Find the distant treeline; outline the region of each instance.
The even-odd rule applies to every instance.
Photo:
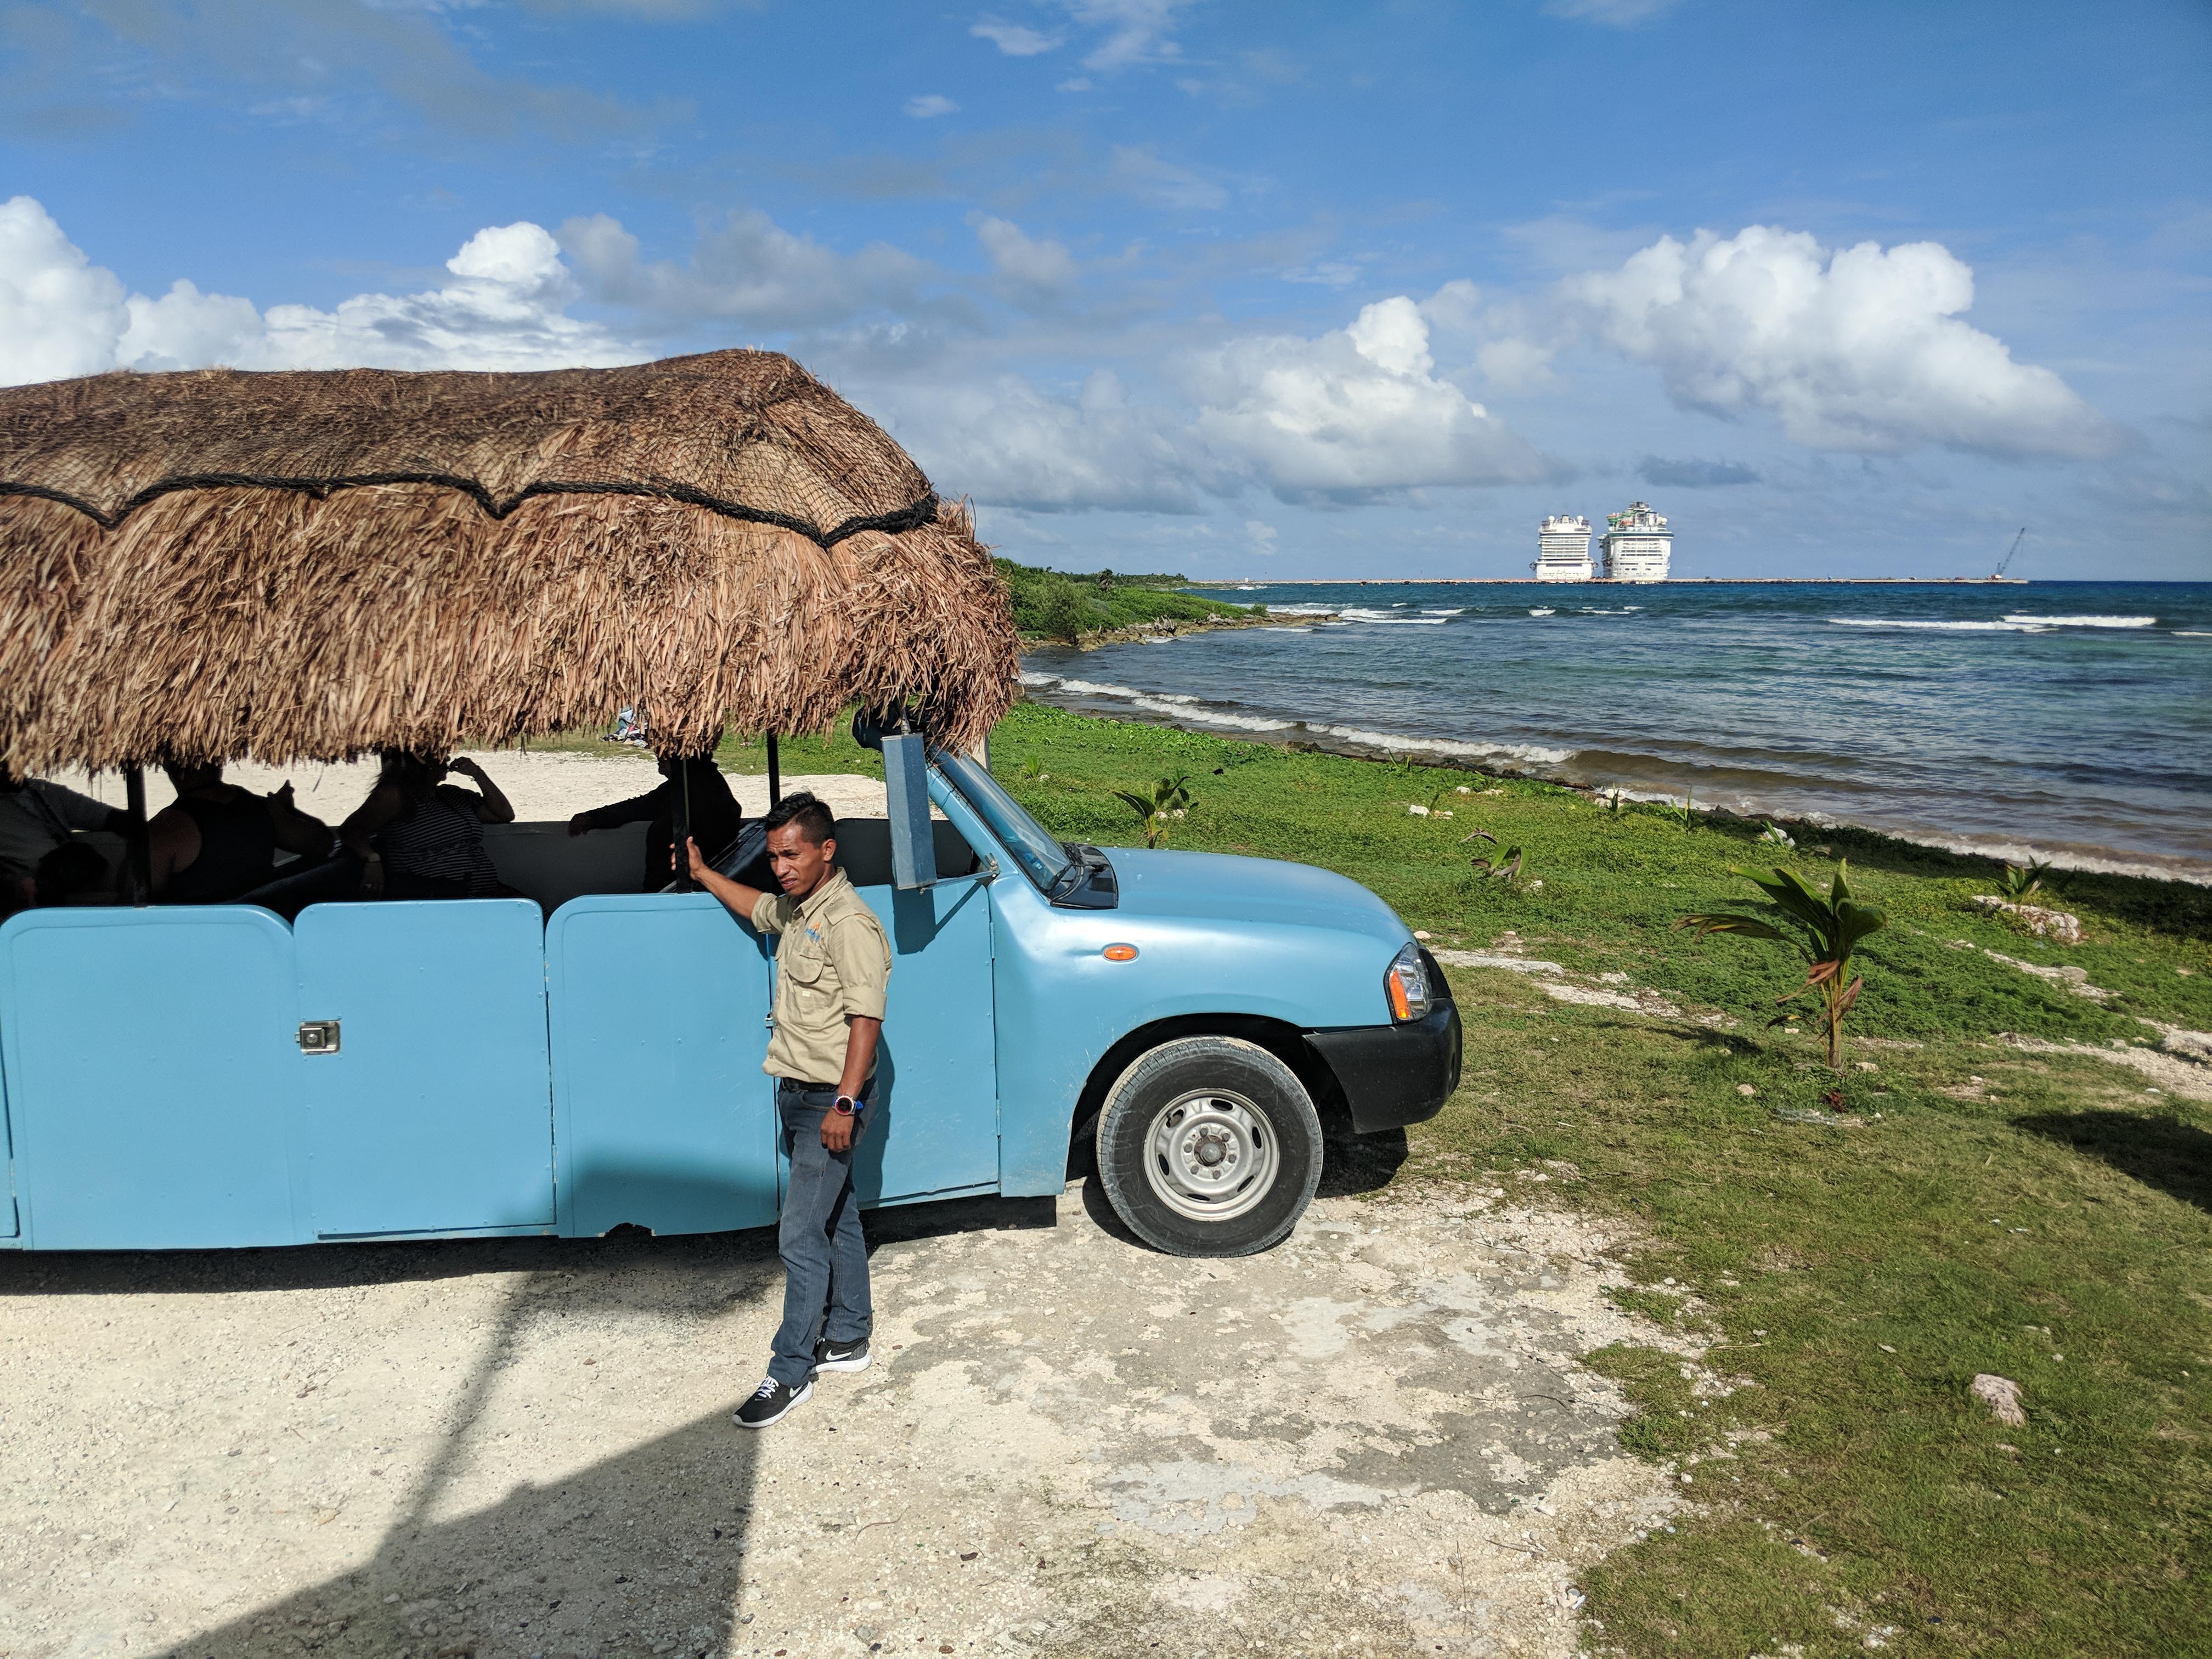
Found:
[[[1018,628],[1026,636],[1080,642],[1084,635],[1167,619],[1190,620],[1247,614],[1249,608],[1176,591],[1188,578],[1170,574],[1127,574],[1110,570],[1074,574],[1029,567],[1001,558],[994,561],[1010,593]]]

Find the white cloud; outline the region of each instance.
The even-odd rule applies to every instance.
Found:
[[[1049,52],[1062,44],[1060,36],[1045,34],[1035,29],[985,16],[970,27],[969,35],[993,42],[1002,54],[1013,57],[1030,57]]]
[[[1172,410],[1132,404],[1120,379],[1109,369],[1094,370],[1074,398],[1051,398],[1019,375],[1006,375],[992,380],[889,388],[876,400],[888,410],[887,427],[941,484],[991,504],[1042,513],[1090,508],[1188,513],[1199,509],[1202,495],[1232,487]]]
[[[1066,0],[1067,9],[1079,24],[1104,27],[1107,38],[1081,60],[1087,70],[1109,71],[1139,64],[1173,60],[1181,58],[1180,46],[1170,37],[1177,12],[1191,3],[1191,0]]]
[[[1342,261],[1321,261],[1284,270],[1281,274],[1284,280],[1291,283],[1340,289],[1353,284],[1362,275],[1358,264]]]
[[[1571,277],[1559,289],[1568,319],[1632,358],[1657,367],[1675,403],[1729,417],[1754,409],[1774,414],[1790,439],[1815,449],[1886,453],[1929,444],[1999,455],[2087,457],[2112,453],[2119,433],[2050,370],[2014,362],[2004,343],[1959,319],[1973,301],[1972,270],[1939,244],[1924,242],[1882,248],[1871,241],[1831,252],[1807,234],[1753,225],[1729,240],[1701,230],[1686,244],[1667,236],[1629,258],[1618,270]]]
[[[1433,372],[1426,324],[1411,299],[1396,298],[1364,308],[1347,328],[1317,337],[1244,337],[1196,358],[1182,374],[1188,402],[1138,402],[1112,370],[1095,370],[1075,397],[1051,395],[1022,376],[1006,374],[984,382],[941,378],[889,382],[868,392],[866,400],[941,483],[993,506],[1038,513],[1097,509],[1188,513],[1259,487],[1287,500],[1374,498],[1425,486],[1480,485],[1551,478],[1560,469]],[[1273,551],[1277,532],[1256,518],[1245,525],[1254,551]]]
[[[1194,428],[1217,453],[1239,460],[1279,495],[1369,495],[1422,487],[1534,481],[1554,474],[1556,467],[1455,387],[1434,377],[1427,322],[1413,300],[1401,296],[1365,307],[1349,327],[1310,340],[1295,337],[1248,337],[1200,358],[1192,378],[1201,404]]]
[[[1075,94],[1091,90],[1093,83],[1088,77],[1077,76],[1066,79],[1055,84],[1055,90],[1066,94]]]
[[[687,264],[642,262],[638,238],[605,214],[570,219],[560,229],[560,244],[597,301],[629,305],[678,320],[729,319],[767,328],[799,328],[837,323],[873,308],[909,307],[933,267],[889,244],[873,243],[849,256],[780,228],[763,211],[750,210],[732,212],[721,225],[702,234]]]
[[[1674,9],[1680,0],[1546,0],[1541,9],[1545,15],[1559,18],[1589,21],[1620,27],[1628,27],[1653,20]]]
[[[19,196],[0,204],[0,383],[20,384],[94,374],[115,366],[115,348],[129,322],[125,286],[108,270],[93,265],[33,198]]]
[[[1279,550],[1279,532],[1275,527],[1261,520],[1247,519],[1244,527],[1252,552],[1270,557]]]
[[[1033,240],[1008,220],[979,215],[972,222],[997,274],[1019,287],[1043,293],[1057,292],[1071,285],[1076,277],[1076,264],[1067,248],[1058,241]]]
[[[0,380],[15,383],[100,372],[115,367],[162,369],[221,364],[243,368],[535,368],[635,362],[650,354],[593,325],[564,314],[577,290],[550,234],[528,222],[479,231],[447,264],[454,280],[434,289],[404,295],[358,294],[328,312],[299,304],[271,306],[264,314],[246,299],[204,293],[182,279],[159,298],[128,294],[112,273],[93,264],[33,199],[19,197],[0,207]]]
[[[1115,145],[1111,149],[1105,178],[1109,185],[1152,205],[1183,210],[1217,210],[1228,204],[1228,191],[1188,169],[1164,161],[1149,146]]]
[[[926,119],[957,112],[960,106],[955,100],[941,94],[918,94],[908,100],[903,106],[904,112],[910,118]]]

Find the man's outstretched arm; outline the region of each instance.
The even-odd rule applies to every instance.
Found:
[[[686,837],[685,844],[691,878],[744,922],[751,925],[763,891],[723,876],[710,866],[703,858],[694,839]],[[674,856],[672,853],[672,871],[674,866]]]

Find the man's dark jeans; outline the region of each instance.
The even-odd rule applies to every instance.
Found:
[[[775,1098],[790,1172],[780,1228],[779,1246],[787,1276],[783,1318],[775,1336],[768,1376],[787,1387],[799,1388],[813,1375],[817,1337],[842,1346],[867,1337],[872,1330],[872,1310],[866,1249],[852,1178],[853,1158],[866,1128],[866,1113],[856,1125],[853,1145],[844,1154],[832,1154],[822,1144],[820,1127],[837,1095],[836,1085],[805,1084],[780,1078]]]

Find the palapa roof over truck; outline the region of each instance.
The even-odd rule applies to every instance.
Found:
[[[1006,710],[1017,684],[1017,637],[1006,598],[964,507],[940,501],[921,470],[874,423],[780,354],[732,349],[629,368],[532,373],[128,372],[0,390],[0,762],[20,775],[70,764],[103,768],[177,759],[331,760],[379,748],[450,749],[602,723],[625,704],[649,710],[656,746],[692,748],[728,721],[750,731],[819,731],[851,703],[919,703],[941,741],[972,746]]]

